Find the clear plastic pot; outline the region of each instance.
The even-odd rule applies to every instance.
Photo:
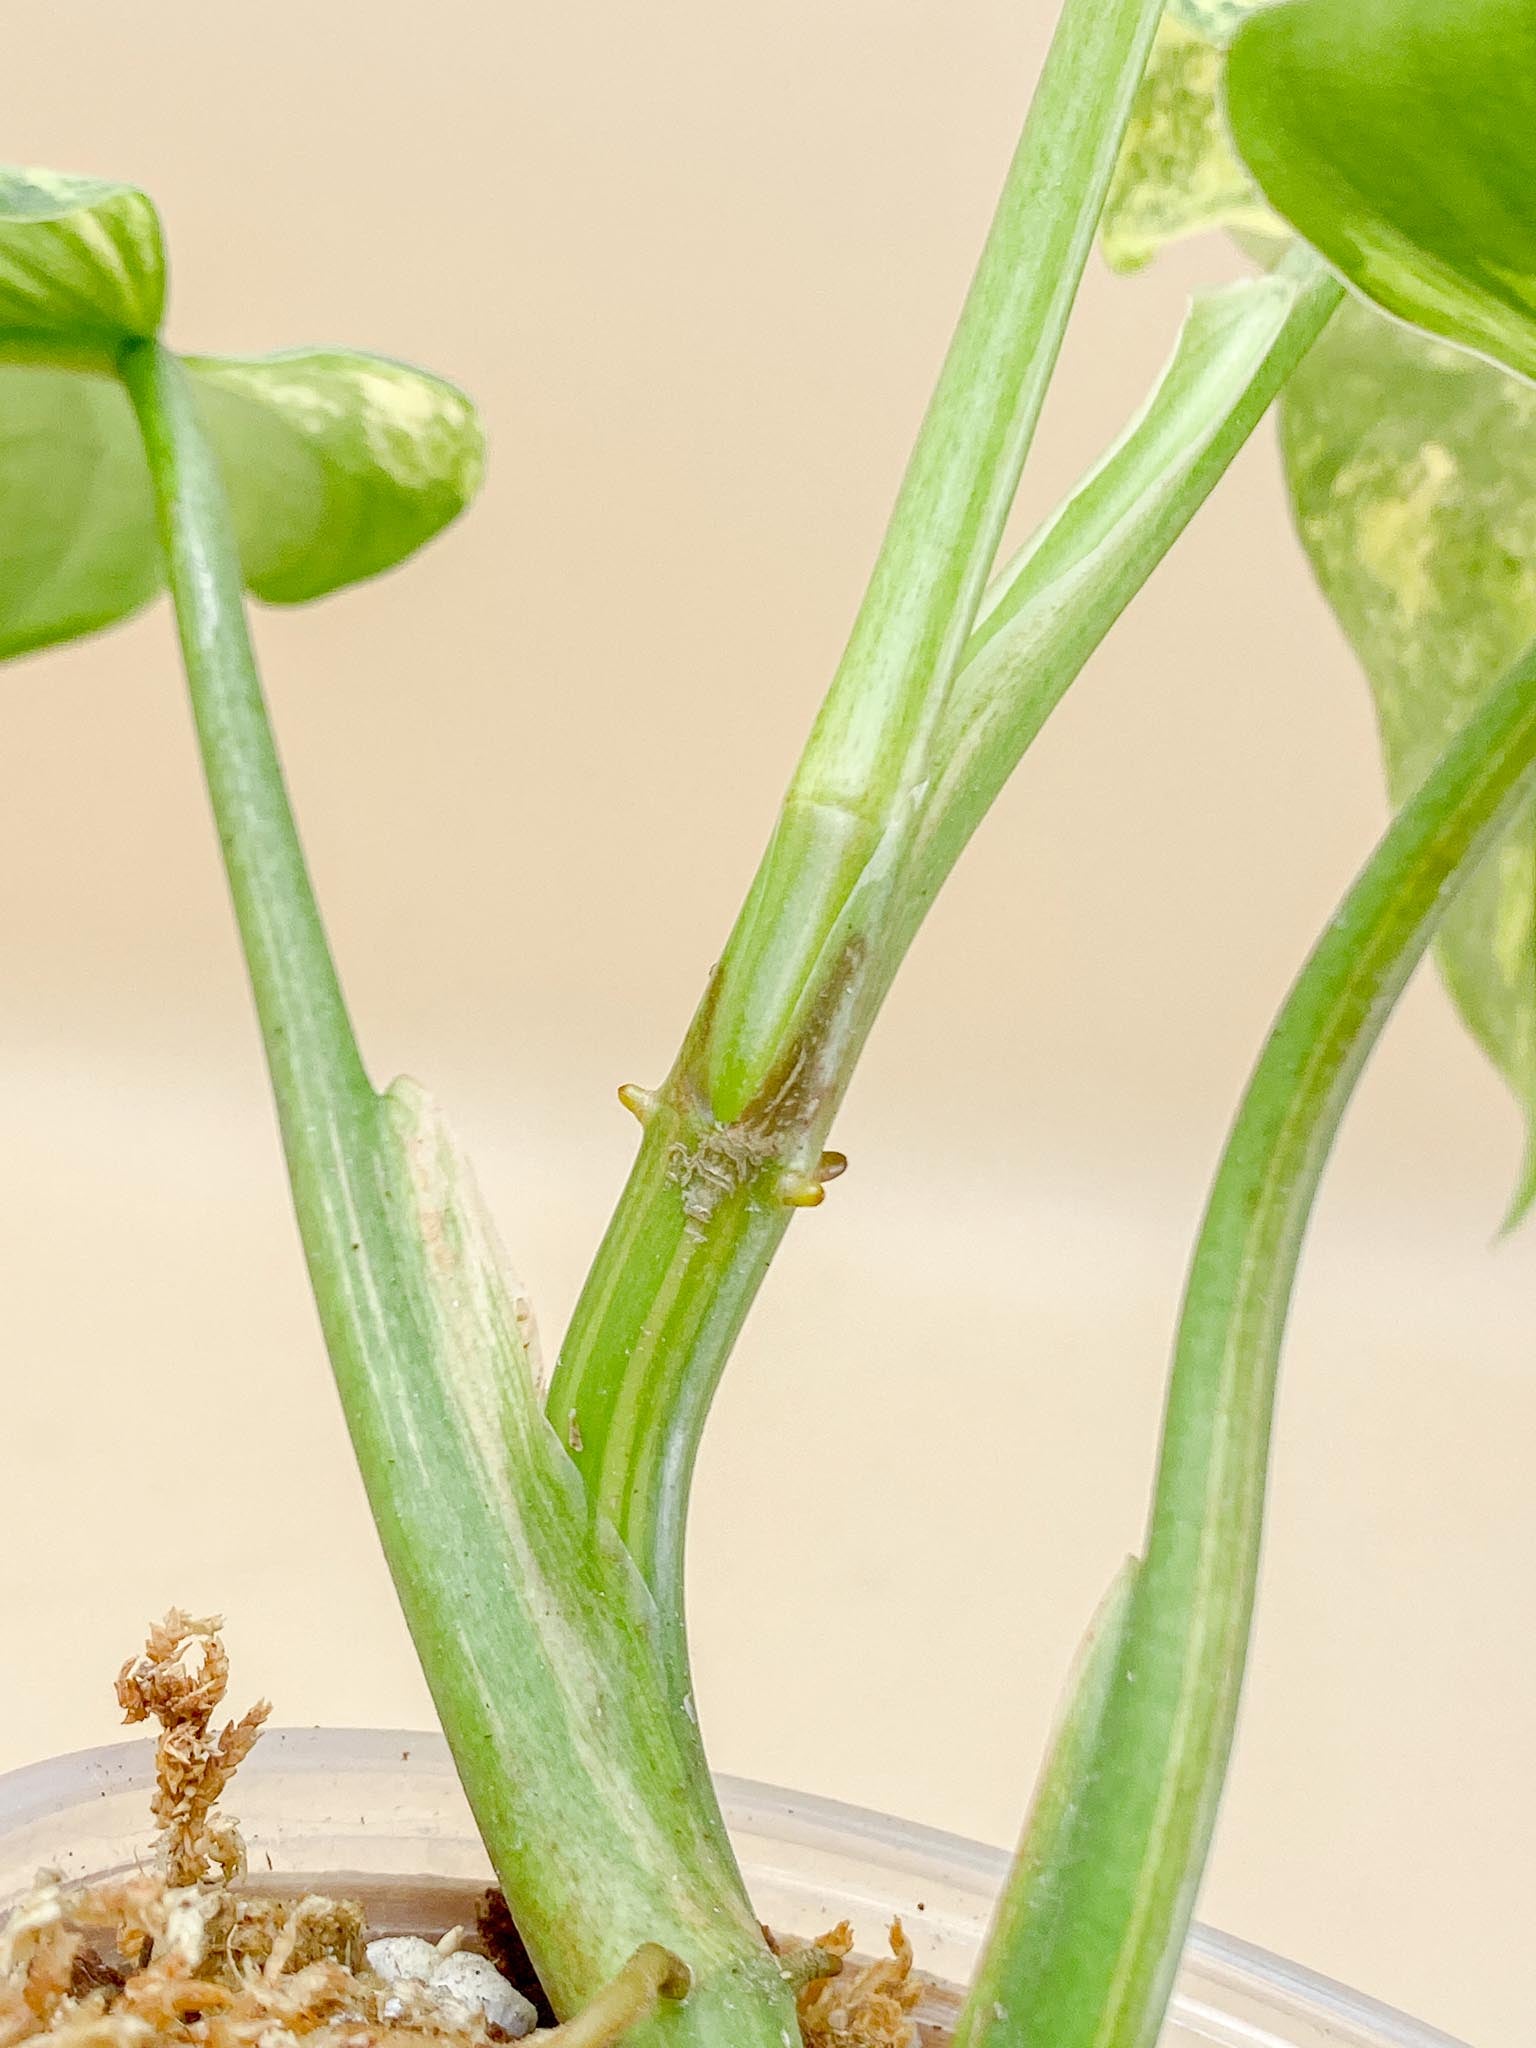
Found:
[[[272,1730],[241,1770],[235,1800],[254,1877],[335,1878],[367,1903],[373,1924],[394,1931],[435,1931],[469,1918],[490,1873],[441,1736],[371,1730]],[[876,1944],[888,1919],[899,1914],[914,1943],[918,1963],[939,1985],[918,2014],[928,2044],[939,2042],[956,2006],[952,1987],[967,1982],[1008,1858],[995,1848],[817,1798],[724,1777],[719,1783],[726,1815],[759,1917],[785,1932],[813,1936],[846,1916],[866,1947]],[[1460,2048],[1451,2037],[1246,1944],[1197,1928],[1189,1941],[1162,2045],[1170,2048]],[[80,1752],[0,1776],[0,1908],[25,1891],[43,1866],[79,1879],[134,1865],[148,1851],[152,1744],[140,1741]]]

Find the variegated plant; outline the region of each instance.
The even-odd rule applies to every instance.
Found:
[[[545,1392],[530,1354],[528,1319],[458,1150],[419,1088],[373,1086],[358,1050],[302,857],[246,629],[245,595],[292,603],[388,568],[439,531],[474,495],[482,445],[468,401],[441,381],[379,357],[307,350],[261,359],[178,357],[162,342],[166,264],[155,210],[133,187],[26,171],[0,176],[0,653],[17,654],[112,623],[168,587],[322,1324],[385,1552],[486,1845],[557,2009],[575,2011],[639,1944],[662,1942],[687,1966],[642,2029],[681,2048],[784,2048],[796,2023],[791,1988],[756,1924],[720,1820],[690,1693],[682,1566],[690,1475],[719,1374],[784,1230],[840,1167],[826,1143],[856,1058],[928,905],[1041,725],[1277,396],[1303,538],[1376,683],[1399,814],[1306,965],[1262,1054],[1221,1162],[1188,1278],[1147,1537],[1095,1624],[960,2031],[963,2047],[1138,2048],[1156,2035],[1205,1858],[1237,1709],[1257,1567],[1274,1380],[1299,1244],[1336,1125],[1370,1047],[1455,890],[1440,942],[1447,974],[1474,1027],[1529,1107],[1534,1095],[1531,808],[1536,778],[1536,594],[1528,384],[1451,346],[1471,343],[1525,374],[1536,364],[1536,243],[1499,212],[1536,148],[1529,9],[1465,0],[1452,29],[1427,0],[1287,0],[1236,36],[1242,0],[1181,0],[1160,28],[1157,0],[1069,0],[865,599],[757,875],[671,1072],[656,1090],[625,1090],[645,1135]],[[1263,264],[1195,302],[1156,390],[1090,474],[1010,562],[995,557],[1100,216],[1109,255],[1133,266],[1175,233],[1227,224]],[[1526,84],[1473,130],[1450,115],[1514,59]],[[1440,337],[1428,342],[1364,309],[1274,206],[1362,288]],[[1405,204],[1455,165],[1454,205]],[[1226,77],[1238,139],[1267,200],[1235,154],[1218,101]]]

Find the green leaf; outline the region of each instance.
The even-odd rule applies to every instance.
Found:
[[[1358,302],[1348,302],[1292,379],[1282,399],[1282,447],[1300,535],[1319,582],[1365,668],[1376,704],[1391,796],[1400,805],[1419,787],[1448,740],[1486,700],[1510,661],[1536,634],[1536,389],[1486,362],[1385,320]],[[1511,830],[1462,894],[1441,928],[1436,950],[1443,975],[1468,1024],[1521,1103],[1536,1141],[1536,821],[1526,818]]]
[[[158,215],[146,195],[129,185],[35,169],[0,168],[0,355],[28,354],[42,347],[110,364],[123,340],[156,335],[165,311],[166,263]]]
[[[1164,16],[1139,90],[1101,222],[1101,247],[1111,268],[1126,272],[1143,266],[1169,242],[1222,227],[1252,237],[1274,238],[1283,231],[1228,140],[1218,102],[1223,56],[1210,39],[1169,13]]]
[[[1389,311],[1448,340],[1485,353],[1528,376],[1536,375],[1536,9],[1527,0],[1285,0],[1260,12],[1239,31],[1228,56],[1227,109],[1238,146],[1273,206],[1360,290]]]
[[[188,360],[198,406],[220,462],[231,500],[246,587],[271,603],[303,602],[396,565],[456,517],[478,491],[483,469],[484,439],[473,405],[455,386],[407,365],[363,353],[309,349],[251,358],[203,357]]]
[[[115,380],[41,364],[0,366],[0,658],[11,657],[112,624],[149,602],[161,589],[162,577],[148,477],[125,396]]]
[[[1208,42],[1224,48],[1242,24],[1265,0],[1169,0],[1168,16]]]
[[[188,364],[199,412],[213,441],[233,507],[246,586],[268,602],[296,602],[319,596],[398,564],[448,523],[473,497],[482,473],[483,440],[473,406],[454,386],[404,365],[361,353],[305,349],[262,358],[199,357]],[[128,402],[116,379],[50,364],[0,365],[0,659],[114,624],[160,594],[164,579],[147,471]]]
[[[0,167],[0,659],[74,637],[125,618],[161,591],[163,573],[142,446],[116,372],[125,345],[157,335],[166,309],[166,260],[158,217],[148,197],[132,186],[47,171]],[[260,358],[202,356],[189,362],[198,407],[212,438],[233,508],[246,587],[272,603],[307,600],[392,567],[433,536],[470,501],[482,477],[483,439],[472,405],[455,387],[404,364],[362,353],[308,348]]]

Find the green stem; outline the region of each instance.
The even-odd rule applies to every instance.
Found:
[[[786,1226],[785,1187],[812,1192],[821,1146],[883,992],[875,973],[919,817],[916,800],[933,734],[1014,494],[1159,12],[1158,0],[1067,0],[992,227],[858,618],[742,914],[661,1099],[661,1109],[578,1304],[549,1395],[549,1413],[570,1435],[595,1507],[611,1517],[657,1593],[670,1635],[672,1668],[682,1668],[682,1520],[697,1441],[721,1367]]]
[[[929,904],[1009,774],[1090,654],[1193,516],[1337,304],[1340,289],[1316,263],[1299,258],[1276,276],[1232,287],[1197,302],[1166,377],[1127,434],[1002,576],[950,695],[930,795],[921,810],[906,886],[892,905],[884,944],[864,960],[857,1008],[836,988],[809,1038],[815,1056],[785,1078],[753,1120],[722,1128],[711,1114],[701,1049],[711,1032],[712,990],[653,1109],[645,1141],[573,1317],[548,1400],[551,1417],[572,1439],[591,1496],[615,1522],[659,1598],[679,1680],[687,1668],[681,1630],[684,1525],[688,1485],[704,1419],[731,1348],[790,1219],[778,1190],[785,1169],[805,1173],[820,1150],[866,1033]],[[728,1198],[685,1215],[687,1162],[711,1150],[742,1175]]]
[[[957,2048],[1010,2048],[1019,2041],[1051,2042],[1053,2048],[1146,2048],[1156,2037],[1202,1873],[1232,1741],[1257,1583],[1270,1432],[1280,1351],[1304,1233],[1338,1126],[1369,1055],[1456,888],[1536,794],[1536,647],[1462,730],[1387,832],[1305,966],[1260,1057],[1214,1181],[1188,1281],[1173,1363],[1147,1541],[1111,1683],[1081,1756],[1071,1759],[1072,1787],[1052,1789],[1070,1819],[1054,1836],[1050,1880],[1022,1909],[1010,1888],[957,2036]]]
[[[128,347],[120,364],[148,456],[199,741],[272,1076],[304,1246],[332,1364],[377,1527],[447,1738],[510,1905],[557,2010],[578,2011],[643,1943],[660,1942],[686,1962],[694,1987],[685,2004],[656,2013],[634,2036],[667,2048],[781,2048],[794,2008],[739,1881],[689,1710],[659,1662],[657,1615],[630,1561],[588,1502],[537,1402],[513,1299],[505,1289],[492,1233],[457,1153],[417,1092],[401,1083],[379,1097],[365,1076],[304,865],[245,624],[241,578],[221,482],[180,364],[157,343]]]
[[[678,1618],[664,1632],[674,1683],[688,1690],[682,1611],[686,1507],[696,1454],[715,1385],[793,1212],[776,1195],[777,1165],[738,1165],[723,1153],[718,1172],[746,1175],[734,1186],[700,1177],[700,1154],[720,1133],[691,1103],[687,1083],[675,1075],[654,1103],[635,1168],[583,1289],[551,1388],[547,1412],[570,1444],[591,1496],[622,1533],[665,1618]]]

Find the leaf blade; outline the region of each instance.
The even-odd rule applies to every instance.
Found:
[[[473,500],[483,476],[484,438],[474,407],[462,391],[445,380],[380,355],[334,349],[295,349],[264,356],[188,358],[199,405],[229,488],[246,588],[269,603],[305,602],[392,568],[443,529]]]
[[[1242,25],[1228,53],[1225,103],[1237,145],[1272,205],[1367,297],[1404,320],[1536,378],[1536,216],[1529,199],[1536,182],[1536,15],[1523,0],[1395,0],[1280,0]]]
[[[130,410],[117,382],[49,364],[0,365],[0,660],[16,657],[113,625],[155,599],[164,584],[147,473],[134,443]]]
[[[148,196],[132,185],[34,168],[0,166],[0,354],[49,347],[110,359],[122,342],[156,335],[165,316],[166,260],[158,215]]]
[[[245,587],[269,603],[303,603],[384,572],[408,558],[458,517],[477,491],[483,470],[483,436],[472,404],[456,387],[424,371],[356,350],[293,350],[262,358],[199,357],[187,364],[201,418],[210,436],[232,502]],[[147,472],[129,408],[117,381],[70,363],[0,362],[0,661],[117,624],[162,593],[164,577]]]
[[[1223,57],[1210,38],[1171,10],[1164,14],[1136,100],[1100,223],[1101,248],[1108,266],[1123,273],[1141,268],[1170,243],[1221,227],[1248,237],[1273,239],[1284,232],[1232,147],[1219,114],[1218,93]]]
[[[1298,531],[1312,569],[1370,681],[1391,798],[1400,805],[1422,784],[1446,742],[1482,706],[1511,660],[1536,634],[1536,389],[1493,364],[1382,319],[1363,303],[1350,301],[1288,386],[1281,404],[1281,448]],[[1536,823],[1518,821],[1459,895],[1436,935],[1436,962],[1465,1023],[1515,1096],[1536,1143]],[[1529,1167],[1509,1218],[1512,1223],[1529,1203]]]

